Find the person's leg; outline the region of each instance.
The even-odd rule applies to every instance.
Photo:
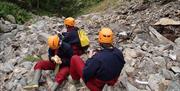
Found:
[[[34,68],[35,72],[33,80],[30,84],[24,87],[24,89],[30,89],[39,87],[39,81],[41,77],[42,71],[43,70],[53,70],[55,68],[55,64],[49,61],[45,61],[41,60],[42,61],[38,61],[35,66]]]
[[[69,67],[64,67],[60,68],[59,72],[56,74],[55,81],[53,84],[52,88],[51,86],[51,91],[56,91],[57,87],[62,84],[62,82],[66,79],[69,74]]]
[[[55,66],[56,64],[50,61],[46,61],[42,60],[43,61],[38,61],[35,66],[34,69],[35,70],[39,69],[40,70],[54,70],[55,68]]]
[[[73,55],[71,59],[70,70],[70,74],[73,80],[80,80],[81,77],[82,79],[82,75],[83,73],[82,72],[85,65],[83,61],[80,57],[81,56],[74,55],[74,57]]]
[[[93,78],[89,80],[86,84],[86,85],[90,90],[91,91],[102,91],[103,88],[105,84],[104,82],[95,78]]]

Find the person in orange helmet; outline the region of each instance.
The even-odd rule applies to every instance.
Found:
[[[71,47],[68,43],[63,42],[59,37],[58,35],[53,35],[48,38],[48,47],[49,45],[48,54],[49,60],[41,60],[37,62],[34,68],[35,72],[34,78],[32,82],[28,85],[24,87],[24,89],[28,89],[37,88],[39,87],[39,81],[41,77],[42,71],[43,70],[55,70],[55,67],[58,65],[60,65],[59,71],[57,73],[55,77],[55,81],[50,89],[51,91],[55,91],[57,89],[58,85],[62,84],[62,83],[66,78],[69,74],[69,72],[70,60],[73,54],[73,51]]]
[[[81,55],[86,52],[84,51],[90,46],[82,47],[81,46],[79,36],[77,31],[80,29],[77,27],[75,27],[75,19],[71,17],[69,17],[65,19],[64,22],[65,25],[67,29],[67,32],[64,32],[62,33],[63,37],[63,41],[64,41],[70,44],[73,49],[73,54],[76,55]]]
[[[75,83],[76,82],[77,82],[82,78],[88,88],[92,91],[102,91],[103,88],[105,84],[112,86],[116,83],[118,78],[125,63],[123,55],[121,51],[120,50],[113,46],[113,33],[111,29],[109,28],[102,28],[99,33],[98,40],[100,47],[101,45],[101,50],[96,52],[93,52],[92,49],[89,53],[89,57],[85,64],[84,61],[80,58],[81,57],[76,55],[72,56],[70,66],[70,74]]]

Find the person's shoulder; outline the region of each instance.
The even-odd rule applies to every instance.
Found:
[[[70,47],[72,46],[68,43],[64,41],[62,41],[61,47]]]
[[[81,28],[76,27],[74,27],[73,30],[77,31]]]

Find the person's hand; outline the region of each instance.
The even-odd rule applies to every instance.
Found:
[[[90,58],[94,55],[95,55],[96,52],[93,50],[89,50],[88,54],[89,52],[88,57],[89,58]]]
[[[50,59],[52,60],[57,64],[61,64],[62,63],[61,58],[59,58],[56,54],[55,56]]]

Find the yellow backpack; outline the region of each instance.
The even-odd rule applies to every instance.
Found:
[[[79,40],[80,38],[81,47],[84,47],[89,45],[90,43],[88,42],[90,42],[88,37],[84,29],[80,29],[78,30]]]

